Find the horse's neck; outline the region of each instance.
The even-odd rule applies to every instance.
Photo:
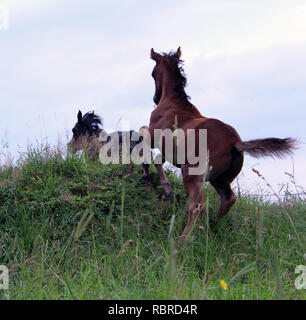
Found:
[[[99,151],[103,144],[99,139],[99,137],[95,135],[94,135],[90,137],[88,147],[89,152],[93,154],[94,153],[99,153]]]
[[[175,98],[178,96],[176,80],[170,76],[168,75],[166,75],[164,82],[163,80],[162,89],[161,100]],[[183,93],[186,95],[184,88],[181,88],[182,93]]]
[[[162,86],[162,92],[160,102],[163,106],[164,102],[171,102],[172,108],[177,108],[179,112],[183,111],[184,113],[188,113],[190,117],[203,117],[201,113],[199,111],[193,104],[189,102],[189,98],[185,91],[185,87],[177,87],[177,83],[174,78],[169,75],[166,74],[166,78],[163,83]]]
[[[189,110],[190,114],[191,113],[196,117],[201,117],[205,118],[204,117],[196,107],[189,102],[190,105],[188,106]]]

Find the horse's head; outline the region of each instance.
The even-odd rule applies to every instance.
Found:
[[[88,112],[83,116],[81,111],[79,111],[77,117],[77,122],[72,130],[73,136],[71,140],[68,144],[68,150],[71,152],[76,152],[85,148],[89,144],[92,137],[99,137],[101,130],[100,126],[104,125],[103,124],[103,120],[98,115],[94,114],[94,111]]]
[[[181,59],[181,51],[180,46],[176,52],[171,52],[168,54],[165,53],[161,54],[155,52],[152,47],[151,52],[151,57],[156,63],[156,64],[152,72],[152,76],[155,82],[155,93],[153,99],[154,103],[158,104],[161,98],[163,92],[163,88],[167,88],[172,87],[176,94],[181,98],[189,98],[186,94],[184,89],[187,83],[187,82],[182,66],[183,61]]]

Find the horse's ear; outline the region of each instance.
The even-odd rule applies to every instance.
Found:
[[[82,121],[82,112],[79,110],[77,117],[78,118],[78,122],[81,123]]]
[[[180,46],[177,50],[176,55],[179,60],[181,57],[182,51],[181,53],[181,49]]]
[[[151,58],[152,59],[157,62],[159,62],[161,57],[161,55],[155,52],[153,48],[151,50],[151,56],[150,54]]]

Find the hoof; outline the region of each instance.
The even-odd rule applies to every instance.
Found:
[[[174,197],[174,193],[171,189],[171,191],[166,191],[165,189],[165,196],[168,198],[173,198]]]
[[[182,245],[184,244],[186,240],[186,236],[184,235],[182,235],[178,237],[178,242],[181,246]]]
[[[177,193],[173,191],[169,192],[164,191],[164,193],[161,197],[165,199],[178,202],[180,200],[180,196]]]
[[[174,193],[167,193],[165,192],[159,196],[160,199],[167,200],[171,200],[171,202],[174,198]]]
[[[142,177],[145,182],[150,183],[151,183],[153,179],[152,175],[143,175],[143,177]]]
[[[165,184],[161,184],[162,189],[163,188],[165,196],[168,198],[173,198],[174,196],[174,192],[170,184],[166,183]]]
[[[217,215],[217,222],[220,222],[224,216],[225,215]]]

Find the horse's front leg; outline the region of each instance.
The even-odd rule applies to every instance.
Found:
[[[146,181],[151,181],[152,179],[152,177],[149,171],[149,169],[150,165],[148,164],[142,163],[143,171],[143,179],[148,180]]]
[[[160,183],[163,188],[166,195],[166,196],[170,197],[174,195],[174,193],[170,183],[164,171],[163,166],[163,162],[159,164],[155,163],[153,159],[153,163],[157,170],[159,175],[160,181]],[[145,138],[145,141],[149,141],[147,142],[150,143],[150,147],[151,149],[154,144],[150,132],[149,127],[145,126],[144,126],[140,128],[139,133],[140,133],[145,136],[147,134],[149,138]],[[147,164],[143,164],[144,173],[144,177],[150,176],[149,171],[149,165]]]
[[[199,221],[206,211],[206,205],[204,197],[202,190],[202,186],[203,184],[201,175],[188,175],[188,166],[184,165],[181,170],[182,172],[184,187],[187,196],[189,200],[189,211],[187,223],[179,239],[180,243],[184,242],[188,236],[190,231]]]
[[[174,194],[174,192],[170,183],[165,173],[163,168],[163,164],[154,164],[159,174],[160,182],[161,185],[164,190],[165,193],[167,197],[172,197]]]
[[[143,178],[148,181],[151,181],[152,179],[152,177],[149,171],[150,164],[146,163],[142,163],[143,173]],[[141,136],[139,142],[142,141],[143,141],[143,137],[148,134],[149,134],[149,128],[146,126],[144,126],[139,129],[139,134],[141,134]],[[152,158],[152,152],[151,154],[151,160]]]

